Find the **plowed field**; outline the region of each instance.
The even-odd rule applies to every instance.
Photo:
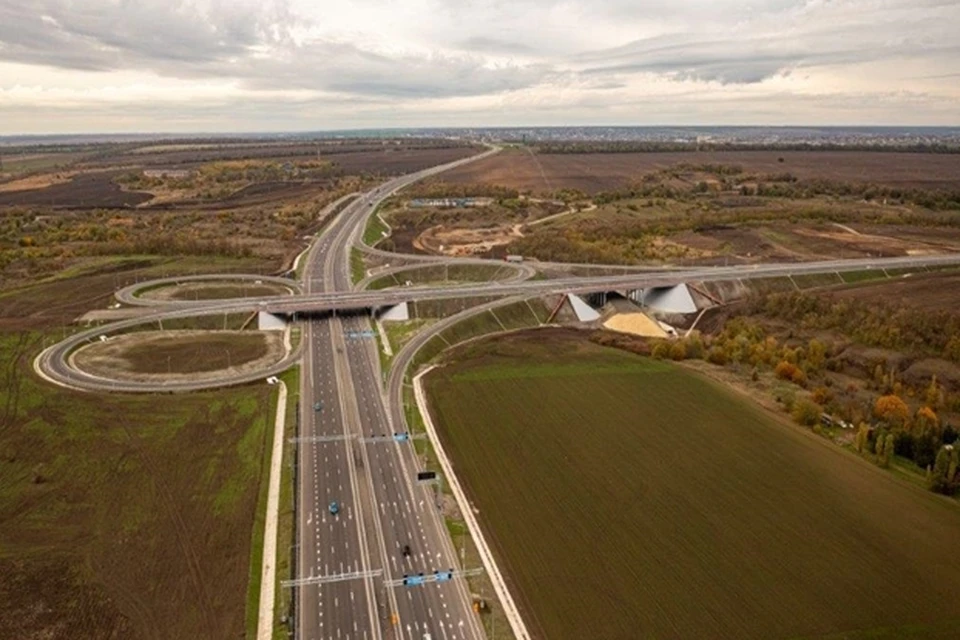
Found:
[[[444,174],[443,181],[458,183],[492,184],[535,192],[552,192],[565,188],[577,188],[589,194],[624,187],[643,175],[683,163],[694,165],[717,164],[741,166],[745,173],[770,174],[790,173],[801,179],[819,178],[840,181],[873,183],[897,187],[936,188],[947,189],[960,187],[960,155],[869,152],[714,151],[708,152],[554,154],[533,154],[517,150],[509,150],[486,159],[460,167]]]
[[[682,368],[590,344],[567,332],[548,330],[474,343],[455,352],[452,362],[426,378],[432,407],[457,468],[535,636],[549,638],[780,638],[836,636],[846,638],[955,638],[960,620],[960,556],[960,506],[906,483],[808,432],[780,422],[730,392]]]

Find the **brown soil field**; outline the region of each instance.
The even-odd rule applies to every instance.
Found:
[[[960,532],[958,503],[924,490],[753,404],[720,385],[687,369],[588,343],[578,331],[541,330],[473,342],[454,351],[426,379],[432,411],[467,493],[536,638],[725,638],[774,640],[781,638],[926,638],[953,639],[960,624],[960,562],[955,551]]]
[[[866,301],[879,301],[929,311],[954,311],[960,308],[960,274],[953,272],[946,273],[916,274],[831,290],[826,295],[833,297]]]
[[[138,208],[148,210],[179,210],[184,209],[200,211],[220,211],[267,205],[301,202],[309,199],[322,197],[337,188],[336,180],[274,182],[254,184],[244,187],[225,197],[212,200],[202,200],[179,192],[168,192],[158,189],[156,199],[145,202]]]
[[[389,149],[384,151],[349,153],[330,157],[345,174],[365,174],[389,176],[410,173],[478,154],[477,150],[464,147],[454,147],[450,148],[426,149]]]
[[[132,257],[106,262],[99,266],[92,266],[74,277],[64,277],[41,283],[0,293],[0,331],[40,330],[64,327],[92,309],[105,308],[113,301],[113,294],[118,289],[142,280],[170,275],[212,271],[249,273],[266,270],[270,265],[258,260],[247,260],[231,262],[207,260],[204,267],[200,261]]]
[[[0,406],[5,407],[0,415],[0,638],[14,640],[228,638],[243,637],[255,511],[261,489],[267,423],[272,425],[274,395],[266,384],[221,391],[178,395],[175,401],[152,395],[111,395],[71,392],[35,379],[29,363],[42,345],[42,334],[25,334],[27,348],[18,347],[18,335],[0,332]]]
[[[574,188],[590,194],[624,187],[646,174],[684,163],[696,165],[711,164],[740,165],[747,174],[780,174],[788,172],[801,179],[829,179],[835,181],[866,182],[896,187],[947,188],[960,188],[960,155],[871,152],[727,151],[658,153],[534,154],[517,150],[509,150],[486,159],[455,169],[443,175],[446,182],[464,184],[493,184],[537,193],[552,192],[565,188]]]
[[[82,173],[69,182],[32,190],[0,193],[0,206],[46,206],[58,208],[87,209],[136,206],[150,200],[153,196],[147,193],[123,191],[113,180],[116,174],[112,172]]]
[[[285,355],[281,332],[223,331],[165,331],[161,332],[135,332],[112,337],[106,342],[95,343],[82,347],[71,356],[71,360],[79,369],[102,377],[115,379],[150,380],[160,379],[193,380],[207,379],[210,373],[217,377],[228,371],[237,373],[256,369],[279,361]]]

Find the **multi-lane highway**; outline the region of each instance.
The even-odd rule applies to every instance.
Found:
[[[912,268],[960,264],[960,255],[683,269],[522,282],[533,270],[527,265],[516,267],[517,277],[498,282],[434,287],[405,287],[382,291],[355,291],[350,283],[350,248],[358,243],[364,221],[379,201],[412,182],[474,158],[395,179],[363,195],[344,208],[304,256],[302,293],[288,296],[172,304],[157,313],[81,332],[42,352],[35,367],[53,381],[80,389],[134,391],[156,390],[158,385],[97,378],[71,368],[68,356],[78,346],[120,329],[175,318],[257,311],[299,315],[305,320],[301,348],[267,371],[238,376],[223,383],[245,382],[284,370],[302,356],[298,453],[298,505],[296,583],[297,637],[305,639],[336,638],[479,639],[484,634],[462,579],[411,586],[389,586],[404,576],[459,568],[456,554],[435,501],[433,489],[415,482],[419,463],[411,442],[395,440],[390,434],[404,429],[401,399],[404,372],[417,347],[434,333],[417,336],[396,357],[385,392],[379,357],[366,312],[382,306],[429,299],[508,296],[526,297],[553,294],[637,289],[693,281],[728,280],[869,269]],[[210,385],[181,382],[163,387],[168,390],[187,390]],[[459,316],[438,322],[433,333],[458,320]],[[337,503],[337,513],[331,513],[330,504]]]
[[[417,484],[418,463],[411,442],[394,440],[394,430],[385,407],[380,361],[367,317],[326,315],[308,319],[304,336],[304,363],[301,388],[301,432],[298,444],[299,487],[297,628],[299,638],[483,638],[483,633],[462,580],[411,586],[388,586],[404,576],[458,568],[456,557],[430,487]],[[332,292],[350,290],[349,250],[374,199],[406,183],[404,178],[380,188],[346,208],[307,255],[304,278],[307,296],[316,291]],[[340,512],[332,514],[329,506],[336,501]]]

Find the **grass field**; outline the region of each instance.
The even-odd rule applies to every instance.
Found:
[[[157,380],[156,376],[174,375],[179,376],[194,374],[194,379],[211,379],[205,374],[230,370],[234,372],[246,371],[277,362],[283,358],[284,350],[281,336],[273,332],[235,331],[168,331],[163,332],[143,331],[116,336],[104,342],[96,342],[82,347],[70,356],[78,368],[93,375],[109,379]]]
[[[259,332],[211,332],[210,334],[191,337],[172,336],[168,338],[161,336],[147,343],[132,345],[123,352],[123,358],[129,363],[131,371],[141,373],[165,373],[169,365],[176,365],[175,370],[182,373],[191,373],[205,371],[215,371],[253,361],[263,357],[270,352],[263,333]]]
[[[960,618],[960,563],[956,551],[960,533],[960,511],[955,504],[908,484],[798,428],[779,422],[726,390],[682,368],[593,345],[570,332],[550,329],[470,343],[446,358],[449,363],[426,378],[432,407],[454,461],[536,636],[554,638],[955,638]]]
[[[250,297],[262,297],[276,295],[289,295],[289,290],[285,287],[279,285],[263,284],[212,284],[210,285],[193,285],[185,287],[176,287],[176,290],[169,292],[169,299],[178,300],[213,300]]]
[[[364,244],[372,247],[389,235],[390,229],[385,225],[380,216],[375,213],[368,218],[364,231],[363,238]]]
[[[0,372],[0,638],[242,638],[254,518],[264,461],[265,424],[273,419],[274,388],[264,384],[177,396],[92,394],[72,392],[40,383],[30,372],[30,360],[42,344],[39,334],[0,334],[0,361],[7,363]]]

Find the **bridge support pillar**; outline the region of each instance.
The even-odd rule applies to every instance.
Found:
[[[573,294],[568,294],[568,299],[577,317],[580,322],[590,322],[596,320],[600,317],[600,314],[594,309],[581,297]]]
[[[284,331],[287,327],[287,321],[284,317],[263,311],[258,311],[258,329],[261,331]]]
[[[384,320],[405,321],[410,319],[409,308],[409,304],[405,302],[398,305],[381,310],[379,314],[379,319]]]

